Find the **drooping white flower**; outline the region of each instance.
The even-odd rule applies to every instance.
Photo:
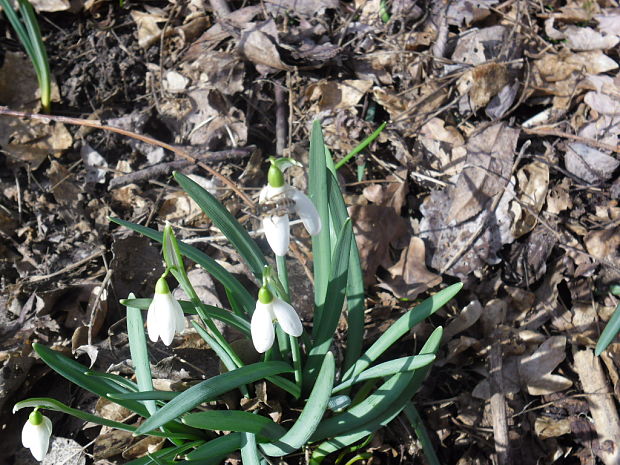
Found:
[[[303,331],[301,320],[292,306],[278,298],[274,298],[270,291],[265,287],[261,287],[255,309],[251,321],[251,332],[253,344],[259,353],[263,353],[270,349],[273,344],[275,338],[274,321],[278,322],[285,333],[295,337],[299,337]]]
[[[185,318],[181,306],[172,295],[164,277],[161,277],[156,284],[154,297],[148,309],[147,318],[147,330],[150,341],[155,342],[160,338],[165,345],[170,345],[176,332],[181,333],[185,328]]]
[[[49,418],[48,418],[35,409],[30,415],[22,430],[22,443],[24,447],[29,448],[32,454],[37,461],[42,461],[48,451],[50,438],[52,431],[52,424]]]
[[[273,213],[263,218],[262,225],[267,240],[274,253],[279,256],[287,255],[290,239],[289,212],[293,211],[299,216],[310,235],[317,235],[321,229],[321,221],[317,210],[313,203],[304,193],[293,187],[285,184],[282,171],[273,163],[268,172],[268,184],[260,191],[259,203],[263,205],[269,203],[273,204]]]

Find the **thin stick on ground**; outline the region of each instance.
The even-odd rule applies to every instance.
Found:
[[[213,176],[219,179],[239,196],[250,208],[254,208],[255,204],[249,197],[238,188],[234,182],[227,177],[223,175],[191,155],[184,150],[151,137],[116,127],[103,124],[97,120],[89,120],[78,118],[31,113],[12,110],[5,106],[0,106],[0,115],[11,116],[21,118],[29,118],[47,121],[54,121],[63,123],[90,127],[119,134],[139,140],[146,143],[164,148],[187,160],[203,169]]]

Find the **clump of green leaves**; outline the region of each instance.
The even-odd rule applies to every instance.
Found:
[[[359,254],[331,155],[324,143],[319,122],[314,122],[310,144],[309,195],[320,216],[322,228],[312,239],[314,265],[314,312],[312,329],[296,338],[297,331],[285,332],[276,324],[276,342],[257,363],[246,364],[216,327],[214,319],[237,329],[246,339],[251,340],[252,314],[258,306],[256,292],[251,292],[217,262],[201,251],[176,239],[170,224],[161,232],[116,218],[111,220],[163,244],[166,275],[173,275],[190,299],[179,303],[184,313],[200,317],[191,323],[221,360],[227,371],[201,382],[181,393],[153,390],[148,352],[141,311],[150,307],[153,300],[131,296],[126,301],[128,334],[136,377],[135,383],[119,376],[91,372],[78,363],[39,344],[33,346],[44,362],[73,383],[134,412],[143,419],[132,425],[112,421],[71,408],[52,399],[40,398],[19,402],[15,408],[32,407],[60,411],[91,422],[130,431],[137,435],[163,436],[170,440],[167,446],[149,456],[132,461],[132,465],[196,462],[216,463],[238,449],[246,465],[258,464],[307,449],[311,464],[318,465],[330,454],[339,452],[338,463],[348,454],[355,453],[348,464],[368,456],[360,449],[369,436],[403,412],[412,423],[431,463],[438,463],[412,399],[426,377],[440,345],[443,328],[437,327],[417,353],[386,361],[379,361],[380,357],[401,338],[453,298],[462,284],[452,285],[420,303],[404,314],[370,345],[364,342],[364,286]],[[290,303],[286,257],[276,257],[277,272],[270,267],[261,249],[234,217],[209,193],[189,178],[176,172],[174,178],[228,239],[252,272],[261,291],[258,301],[264,304],[276,299]],[[198,410],[199,406],[233,390],[246,397],[254,396],[254,383],[265,379],[289,395],[292,417],[282,424],[273,421],[269,416],[241,410]],[[231,309],[215,308],[200,301],[186,273],[184,259],[192,261],[205,269],[226,289]],[[337,360],[331,350],[339,320],[346,307],[348,334],[342,358]],[[215,431],[228,431],[224,436]]]
[[[51,106],[51,74],[47,55],[34,9],[28,0],[17,0],[18,10],[18,14],[13,8],[8,0],[0,0],[0,5],[33,64],[37,76],[41,97],[41,103],[44,111],[49,113]]]

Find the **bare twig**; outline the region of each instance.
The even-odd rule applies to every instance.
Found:
[[[506,402],[504,397],[503,388],[503,362],[501,336],[499,333],[493,339],[489,356],[491,396],[490,402],[494,436],[495,448],[497,455],[497,461],[498,465],[512,465],[512,458],[510,452],[510,447],[508,431]]]
[[[556,129],[548,128],[522,128],[528,134],[532,134],[544,136],[553,136],[575,140],[591,146],[593,146],[603,150],[608,150],[613,152],[620,153],[620,145],[613,146],[615,145],[608,144],[592,139],[564,132]]]
[[[53,278],[60,275],[76,269],[92,260],[97,258],[101,256],[105,253],[105,249],[102,248],[88,256],[57,271],[46,275],[34,276],[24,280],[29,284],[45,281]]]
[[[89,127],[112,132],[136,139],[146,143],[164,148],[195,164],[203,169],[213,176],[219,179],[239,196],[250,208],[254,208],[255,204],[251,199],[238,188],[232,180],[213,169],[189,154],[184,150],[177,147],[158,140],[149,136],[143,135],[127,130],[103,124],[97,120],[90,120],[60,116],[46,115],[12,110],[4,106],[0,106],[0,115],[10,116],[22,118],[29,118],[47,121],[55,121],[63,123]]]
[[[286,107],[288,102],[285,99],[285,92],[281,83],[277,82],[273,85],[275,85],[276,118],[276,153],[279,157],[283,156],[285,146],[287,137],[287,128],[288,124]]]
[[[139,182],[160,176],[169,174],[173,171],[189,166],[193,163],[188,160],[173,160],[175,161],[161,163],[124,175],[112,179],[109,183],[108,189],[110,190],[130,184]],[[254,145],[246,148],[239,148],[214,152],[209,152],[200,157],[200,161],[207,163],[214,163],[232,159],[241,159],[249,156],[255,148]]]

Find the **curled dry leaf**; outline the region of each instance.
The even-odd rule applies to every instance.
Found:
[[[580,142],[576,142],[568,145],[565,157],[565,161],[566,169],[571,173],[589,183],[599,183],[607,180],[611,178],[615,170],[620,166],[620,162],[613,157],[595,148],[589,146]]]
[[[565,348],[566,344],[566,336],[552,336],[540,345],[532,354],[521,357],[519,365],[519,373],[522,381],[526,386],[529,394],[534,395],[543,395],[568,389],[572,385],[572,381],[563,376],[550,374],[561,363],[565,360],[566,354]]]
[[[539,214],[544,204],[546,198],[549,181],[549,168],[548,164],[536,161],[521,168],[517,173],[518,186],[517,195],[518,200],[513,207],[518,208],[519,212],[516,216],[511,228],[514,237],[518,238],[531,231],[537,223]]]
[[[467,104],[466,109],[475,112],[479,109],[487,105],[508,83],[508,68],[506,64],[502,63],[485,63],[467,71],[457,80],[457,88],[463,97],[468,96],[468,101],[464,100]]]
[[[375,205],[356,205],[349,208],[349,214],[353,221],[356,240],[359,249],[365,283],[370,285],[374,280],[377,269],[380,265],[387,268],[392,264],[389,255],[390,244],[405,236],[407,230],[405,220],[391,208]],[[384,229],[383,225],[391,225]]]
[[[310,110],[314,112],[319,112],[327,110],[339,110],[353,107],[358,104],[361,99],[371,88],[373,84],[371,80],[344,80],[340,82],[336,81],[323,81],[318,83],[310,84],[306,90],[305,95],[312,101],[318,101],[318,109]]]
[[[547,439],[562,436],[562,435],[571,433],[571,420],[568,418],[554,418],[547,416],[540,416],[536,418],[534,425],[534,430],[537,436],[541,439]]]
[[[424,217],[420,224],[420,236],[428,241],[433,247],[431,264],[434,268],[456,276],[464,276],[480,268],[486,263],[498,263],[497,253],[503,245],[514,240],[510,230],[513,219],[509,209],[509,202],[514,196],[513,184],[509,182],[515,149],[519,131],[508,127],[501,123],[490,127],[472,137],[467,144],[468,153],[465,167],[460,174],[454,186],[441,191],[435,191],[426,199],[420,209]],[[490,212],[490,207],[497,201],[496,209]]]
[[[483,308],[478,300],[472,301],[461,310],[454,319],[450,321],[444,332],[442,340],[447,341],[451,340],[455,335],[464,331],[476,323],[482,315]]]
[[[158,24],[166,21],[168,19],[162,14],[158,13],[144,12],[133,9],[131,11],[131,15],[137,26],[138,36],[138,43],[140,47],[147,48],[154,44],[161,37],[161,30]]]
[[[451,176],[460,173],[464,165],[467,153],[464,139],[460,132],[453,126],[446,126],[444,121],[438,118],[431,118],[420,130],[419,141],[429,152],[429,162],[432,168],[438,171],[444,175]]]
[[[238,43],[238,47],[241,54],[246,57],[249,61],[255,64],[260,74],[267,74],[279,70],[285,70],[289,71],[294,68],[282,62],[277,46],[277,32],[274,20],[269,20],[261,23],[249,23],[245,28]]]
[[[402,250],[399,261],[388,269],[392,279],[378,285],[389,290],[397,297],[410,300],[414,300],[418,295],[438,285],[442,282],[441,276],[431,272],[427,268],[425,262],[426,259],[424,242],[419,237],[411,237],[408,247]]]

